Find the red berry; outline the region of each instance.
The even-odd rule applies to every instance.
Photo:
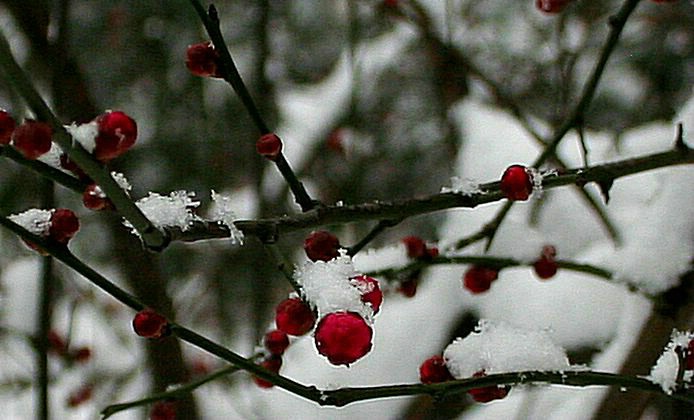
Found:
[[[509,392],[509,387],[503,386],[498,386],[494,385],[492,386],[472,389],[467,391],[476,402],[486,403],[498,399],[502,399],[506,397]],[[485,376],[484,370],[474,373],[473,377],[480,377]]]
[[[541,256],[533,265],[535,272],[539,278],[544,279],[548,279],[554,276],[557,272],[558,268],[557,264],[555,260],[556,254],[556,250],[554,246],[548,245],[543,248]]]
[[[370,304],[374,314],[378,313],[383,300],[383,295],[377,279],[364,275],[360,275],[352,279],[361,293],[361,301]]]
[[[111,207],[111,202],[104,193],[98,185],[94,184],[89,184],[86,188],[83,194],[82,199],[84,206],[89,209],[96,211]]]
[[[434,248],[427,248],[427,258],[431,259],[435,258],[439,256],[439,251],[437,247],[432,247]]]
[[[175,420],[176,418],[177,405],[176,401],[159,401],[153,405],[149,416],[150,420]]]
[[[266,349],[270,352],[270,354],[278,356],[282,355],[290,343],[288,335],[284,331],[278,330],[272,330],[265,334],[264,339],[264,345]]]
[[[533,189],[533,183],[532,178],[527,169],[527,168],[521,165],[510,165],[505,171],[501,178],[500,189],[509,200],[520,201],[527,200]]]
[[[275,321],[277,328],[287,334],[297,336],[304,335],[312,329],[315,322],[315,317],[313,312],[310,307],[299,298],[288,298],[281,302],[276,309],[276,316]]]
[[[393,8],[397,8],[398,6],[399,1],[397,0],[383,0],[382,4],[383,4],[384,7]]]
[[[91,357],[91,352],[90,348],[86,347],[81,347],[71,352],[70,357],[70,358],[76,362],[81,363],[86,363]]]
[[[694,370],[694,340],[691,340],[688,344],[687,351],[687,355],[685,360],[686,362],[686,370]]]
[[[98,125],[98,133],[95,139],[95,147],[93,152],[96,159],[102,162],[107,162],[119,156],[132,147],[136,140],[137,136],[137,126],[135,121],[128,115],[120,111],[114,111],[105,113],[95,118]]]
[[[47,335],[48,345],[48,352],[57,354],[58,355],[64,355],[67,351],[67,345],[65,341],[58,333],[53,330],[50,330]]]
[[[321,354],[327,357],[330,362],[335,365],[349,365],[365,355],[372,349],[372,329],[359,314],[352,312],[335,312],[328,314],[321,319],[316,328],[314,338],[317,350]]]
[[[15,121],[12,117],[7,111],[0,109],[0,144],[9,144],[11,140],[12,135],[15,129],[16,125]]]
[[[151,309],[147,308],[142,310],[135,315],[132,322],[135,333],[141,337],[150,338],[161,338],[161,337],[169,334],[168,320],[162,315]]]
[[[48,124],[32,120],[27,120],[14,130],[12,142],[15,147],[28,159],[35,159],[49,151],[51,147],[52,128]]]
[[[222,77],[219,71],[219,55],[211,41],[207,41],[188,46],[186,54],[186,66],[193,75],[204,77]]]
[[[416,236],[408,236],[402,239],[402,241],[405,245],[407,250],[408,257],[415,259],[425,257],[427,254],[427,250],[425,242],[420,238]]]
[[[331,233],[326,231],[314,231],[304,240],[304,247],[307,257],[314,262],[319,260],[324,261],[329,261],[339,256],[340,243],[337,237]]]
[[[471,266],[466,272],[463,279],[464,287],[474,294],[478,294],[489,290],[492,282],[498,278],[498,270],[491,268],[479,266]]]
[[[93,385],[88,384],[81,387],[69,395],[67,401],[67,405],[70,407],[76,407],[91,399],[93,394]]]
[[[546,13],[558,13],[562,11],[572,0],[536,0],[535,4],[538,9]]]
[[[425,384],[437,383],[452,380],[454,379],[450,373],[446,365],[443,357],[439,355],[431,357],[422,363],[419,369],[420,377],[420,381]]]
[[[268,133],[263,135],[257,140],[256,145],[256,149],[259,154],[270,160],[274,160],[278,157],[282,150],[282,141],[276,134],[272,133]]]
[[[653,2],[658,3],[673,3],[679,1],[677,0],[652,0]]]
[[[414,277],[416,278],[411,278],[401,282],[398,291],[406,297],[411,298],[415,296],[416,294],[418,283],[418,278]]]
[[[259,365],[270,371],[275,373],[279,373],[282,365],[282,361],[281,357],[277,356],[272,356],[264,360]],[[271,382],[265,380],[254,376],[253,378],[255,383],[262,388],[270,388],[274,386]]]
[[[341,128],[337,128],[331,132],[328,137],[326,141],[326,146],[328,149],[341,154],[345,152],[345,149],[343,144],[344,140],[345,133],[345,129]]]
[[[64,153],[61,153],[60,158],[60,166],[64,169],[69,171],[76,175],[80,180],[84,180],[86,182],[92,182],[88,175],[68,157],[68,155]]]
[[[76,233],[79,229],[79,220],[73,211],[69,209],[60,208],[55,210],[52,215],[50,220],[49,237],[62,244],[66,244]]]

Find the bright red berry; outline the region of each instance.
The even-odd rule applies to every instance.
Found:
[[[333,312],[324,316],[317,325],[314,337],[316,347],[319,353],[327,357],[330,362],[335,365],[349,365],[367,354],[372,349],[372,329],[359,314],[352,312]]]
[[[176,401],[159,401],[153,405],[149,415],[149,420],[176,420],[177,405]]]
[[[519,165],[510,165],[505,171],[501,178],[500,189],[509,200],[520,201],[527,200],[533,189],[533,181],[531,176],[526,167]]]
[[[277,328],[287,334],[297,336],[304,335],[312,329],[315,322],[315,315],[309,306],[299,298],[288,298],[281,302],[276,309],[276,316],[275,321]]]
[[[464,287],[474,294],[478,294],[489,290],[492,282],[498,278],[498,270],[491,268],[480,266],[472,266],[465,272],[463,279]]]
[[[378,313],[383,300],[383,294],[380,288],[378,280],[365,275],[362,275],[352,278],[353,283],[359,290],[361,294],[361,301],[370,304],[374,314]]]
[[[556,250],[554,246],[548,245],[543,247],[542,253],[539,259],[535,261],[533,265],[535,272],[539,278],[544,279],[548,279],[554,276],[557,272],[558,268],[557,264],[555,260],[556,254]]]
[[[68,396],[67,403],[68,407],[76,407],[91,399],[93,394],[93,385],[88,384],[79,388]]]
[[[15,120],[12,117],[7,111],[0,109],[0,144],[9,144],[16,126]]]
[[[408,236],[402,239],[402,241],[405,245],[407,250],[408,257],[414,259],[425,257],[427,254],[427,250],[425,242],[420,238],[416,236]]]
[[[91,184],[86,187],[84,192],[82,198],[83,203],[86,208],[96,211],[102,210],[106,208],[110,208],[112,204],[105,194],[97,184]]]
[[[411,298],[415,296],[416,294],[418,283],[418,277],[414,277],[401,282],[398,291],[406,297]]]
[[[687,351],[687,355],[685,360],[686,362],[686,370],[694,370],[694,340],[691,340],[688,344]]]
[[[256,149],[259,154],[270,160],[276,160],[282,150],[282,141],[276,134],[272,133],[268,133],[263,135],[257,140],[256,145]]]
[[[338,237],[327,231],[314,231],[304,240],[304,247],[307,257],[314,262],[319,260],[324,261],[329,261],[339,256],[340,243]]]
[[[111,111],[98,116],[96,120],[98,127],[98,133],[95,139],[95,147],[93,152],[96,159],[102,162],[106,162],[118,157],[134,145],[137,137],[137,126],[135,121],[128,115],[120,111]]]
[[[149,338],[160,338],[169,334],[168,320],[162,315],[151,309],[147,308],[137,313],[133,319],[132,325],[136,334],[142,337]]]
[[[503,386],[498,386],[494,385],[492,386],[472,389],[467,391],[470,396],[477,402],[486,403],[498,399],[503,399],[508,395],[509,391],[509,387]],[[485,376],[484,370],[474,373],[473,377],[480,377]]]
[[[186,54],[186,66],[193,75],[204,77],[222,77],[219,71],[220,67],[219,63],[220,57],[218,52],[211,41],[208,41],[188,46]]]
[[[538,9],[546,13],[558,13],[562,11],[572,0],[536,0],[535,4]]]
[[[425,384],[437,383],[452,380],[454,379],[448,369],[442,356],[437,355],[431,357],[422,363],[419,369],[420,377],[420,381]]]
[[[266,349],[270,352],[270,354],[278,356],[282,355],[287,348],[290,344],[289,338],[287,334],[283,331],[279,330],[272,330],[265,334],[264,339],[264,345]]]
[[[50,220],[49,237],[59,243],[65,244],[76,234],[79,229],[79,220],[72,210],[63,208],[59,208],[53,212]]]
[[[47,124],[42,122],[31,120],[26,120],[23,124],[19,125],[14,131],[12,139],[13,145],[28,159],[35,159],[49,151],[52,144],[52,128]]]
[[[282,361],[281,357],[277,356],[272,356],[260,362],[260,366],[261,366],[270,371],[275,373],[279,373],[282,365]],[[255,383],[262,388],[270,388],[274,386],[271,382],[265,380],[254,376],[253,378]]]

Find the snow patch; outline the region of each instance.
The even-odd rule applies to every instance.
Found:
[[[451,193],[460,194],[464,196],[470,196],[481,193],[478,182],[474,180],[467,178],[463,178],[455,176],[450,178],[451,187],[447,187],[445,186],[441,188],[441,193]]]
[[[149,192],[148,196],[139,200],[135,203],[147,218],[158,228],[169,227],[177,227],[183,230],[187,230],[194,221],[201,219],[192,213],[192,209],[199,206],[200,202],[193,200],[195,193],[181,190],[172,192],[167,196],[163,196],[157,193]],[[124,224],[129,228],[133,229],[133,233],[137,233],[132,224],[125,219]]]
[[[211,196],[213,203],[210,212],[210,217],[212,221],[216,221],[218,224],[226,226],[230,231],[230,238],[233,244],[243,245],[244,235],[235,225],[236,216],[233,207],[231,197],[223,194],[218,194],[215,190],[211,190]]]
[[[554,343],[546,332],[539,330],[525,330],[504,322],[496,322],[488,320],[480,320],[475,330],[466,337],[457,339],[444,350],[444,358],[447,366],[452,375],[458,379],[469,378],[479,371],[483,371],[487,374],[526,371],[561,371],[572,369],[564,349]]]
[[[13,214],[8,217],[11,221],[21,226],[33,234],[39,236],[48,236],[51,223],[51,219],[54,209],[48,210],[32,208],[18,214]]]
[[[94,151],[96,144],[95,139],[98,134],[98,125],[96,121],[91,121],[91,122],[83,124],[72,123],[72,124],[64,126],[73,139],[73,141],[79,143],[84,149],[90,153]]]
[[[654,383],[660,385],[664,392],[668,394],[672,394],[677,389],[678,385],[677,379],[679,370],[679,359],[676,349],[687,349],[690,341],[694,340],[694,333],[688,331],[682,332],[674,330],[667,346],[652,368],[650,374],[647,378]],[[694,375],[694,371],[688,370],[684,372],[683,380],[688,383]]]

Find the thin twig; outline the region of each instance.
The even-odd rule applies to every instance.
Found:
[[[348,255],[353,256],[359,252],[374,239],[381,233],[387,229],[396,226],[401,220],[380,220],[377,225],[362,238],[359,242],[348,249]]]

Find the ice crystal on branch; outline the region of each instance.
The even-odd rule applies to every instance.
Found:
[[[210,212],[210,219],[228,228],[230,232],[230,238],[233,244],[243,245],[244,236],[243,232],[236,228],[234,221],[236,218],[230,196],[216,193],[218,192],[211,190],[211,196],[213,203]]]
[[[167,196],[163,196],[157,193],[150,192],[147,197],[140,199],[135,203],[147,218],[158,228],[169,227],[177,227],[183,230],[187,230],[193,222],[200,219],[191,211],[201,203],[193,200],[194,193],[181,190],[172,192]],[[137,233],[131,223],[127,220],[123,222],[129,228],[133,229],[133,233]]]
[[[678,383],[678,375],[681,369],[685,369],[687,366],[680,368],[680,359],[677,353],[678,349],[685,354],[688,352],[689,345],[694,339],[694,333],[686,331],[682,332],[674,330],[670,340],[663,352],[652,368],[648,379],[654,383],[660,385],[664,392],[671,395],[681,384]],[[694,371],[690,370],[685,370],[684,375],[682,379],[686,382],[691,381],[694,376]]]
[[[334,259],[329,261],[306,262],[296,270],[295,277],[298,283],[302,286],[305,297],[317,310],[320,317],[329,313],[341,311],[348,312],[354,312],[369,320],[373,317],[373,311],[370,305],[366,305],[362,300],[361,291],[350,281],[359,274],[355,269],[351,259],[343,249],[341,255]]]
[[[51,218],[54,210],[46,210],[33,208],[18,214],[10,215],[8,218],[15,223],[21,226],[33,234],[39,236],[48,236],[51,223]]]
[[[447,187],[445,186],[441,188],[441,193],[451,193],[460,194],[464,196],[471,196],[475,194],[481,193],[478,182],[468,178],[462,178],[455,176],[450,179],[451,186]]]
[[[72,124],[64,126],[65,128],[72,137],[74,142],[79,143],[87,152],[92,153],[97,145],[95,140],[99,131],[97,121],[91,121],[91,122],[83,124],[72,123]]]
[[[560,371],[571,369],[565,350],[552,342],[547,333],[537,330],[524,330],[503,322],[495,322],[488,320],[480,320],[474,331],[464,338],[458,338],[445,349],[444,356],[448,369],[455,378],[459,379],[472,377],[476,373],[483,370],[487,375],[497,373],[527,371]]]

